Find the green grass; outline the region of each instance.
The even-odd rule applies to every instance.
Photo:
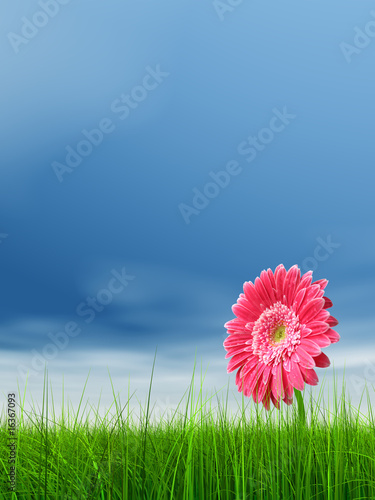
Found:
[[[53,394],[49,394],[46,373],[41,407],[30,412],[25,411],[25,393],[18,409],[17,450],[17,492],[7,493],[8,456],[6,415],[2,414],[0,424],[0,499],[7,499],[156,499],[199,500],[218,499],[328,499],[333,500],[358,499],[375,499],[375,428],[372,416],[366,423],[358,409],[353,417],[351,405],[343,397],[339,405],[335,391],[335,408],[324,410],[319,401],[304,401],[308,423],[301,422],[295,402],[290,408],[282,402],[280,411],[274,408],[267,412],[250,398],[245,408],[244,395],[238,415],[229,416],[227,408],[229,385],[225,403],[220,401],[216,393],[208,399],[203,399],[202,384],[196,401],[194,401],[194,371],[185,404],[181,402],[171,418],[153,422],[150,401],[155,358],[148,397],[138,422],[133,421],[129,404],[134,394],[128,396],[128,402],[121,408],[112,386],[114,401],[104,419],[99,415],[99,407],[90,410],[83,420],[83,400],[87,379],[77,412],[65,408],[63,397],[61,415],[55,416]],[[218,406],[215,418],[212,406],[215,396]],[[371,404],[367,392],[369,412]]]

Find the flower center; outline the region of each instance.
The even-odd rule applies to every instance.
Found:
[[[276,328],[271,336],[271,339],[275,342],[277,343],[286,338],[286,332],[285,334],[286,328],[286,326],[285,325],[281,325],[277,327]]]
[[[274,366],[281,362],[286,356],[290,357],[300,342],[301,334],[301,325],[298,318],[295,314],[294,311],[284,304],[277,302],[263,312],[255,323],[252,332],[252,344],[253,354],[258,356],[265,364]]]

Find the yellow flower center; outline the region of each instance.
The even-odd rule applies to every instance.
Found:
[[[285,334],[286,327],[285,325],[281,325],[276,328],[271,336],[271,340],[276,343],[281,342],[282,340],[286,338],[286,332]]]

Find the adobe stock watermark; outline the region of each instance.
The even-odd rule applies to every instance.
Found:
[[[56,358],[60,351],[64,350],[69,345],[70,339],[78,336],[82,331],[84,325],[80,325],[75,321],[69,321],[65,324],[63,329],[55,333],[48,333],[47,335],[51,342],[47,343],[39,353],[36,349],[31,349],[31,366],[20,364],[16,367],[19,374],[25,381],[27,374],[31,377],[43,373],[46,362]],[[98,314],[102,312],[113,300],[114,296],[120,293],[128,286],[128,282],[136,277],[126,274],[125,268],[122,268],[121,273],[114,269],[111,270],[111,276],[105,288],[100,289],[94,297],[86,297],[86,299],[78,304],[75,310],[76,316],[83,319],[86,324],[92,323]]]
[[[320,262],[326,261],[334,252],[334,250],[340,247],[341,243],[332,242],[332,236],[328,235],[324,241],[321,237],[315,238],[318,244],[315,248],[312,256],[306,257],[303,261],[301,267],[302,274],[310,270],[316,271],[318,267]]]
[[[66,153],[65,162],[53,161],[51,165],[54,172],[60,184],[64,179],[64,175],[71,173],[81,164],[85,158],[89,157],[98,146],[103,142],[104,138],[115,130],[116,126],[111,118],[106,117],[101,119],[95,128],[88,130],[84,128],[81,132],[81,139],[74,147],[68,144],[65,148]],[[156,89],[170,74],[170,73],[161,70],[159,63],[154,67],[148,66],[145,68],[146,72],[140,83],[132,88],[129,93],[121,95],[112,101],[110,108],[112,112],[120,120],[124,120],[130,116],[131,112],[137,108],[148,96],[150,92]]]
[[[370,14],[373,19],[370,20],[361,28],[357,26],[354,27],[354,37],[352,43],[345,42],[341,42],[339,46],[348,64],[351,63],[354,54],[359,54],[371,43],[371,39],[375,37],[375,10],[371,10]]]
[[[22,26],[21,27],[20,34],[13,32],[8,32],[7,37],[15,53],[18,54],[21,46],[26,45],[37,36],[41,29],[43,29],[49,22],[53,18],[60,12],[60,7],[68,4],[73,0],[41,0],[37,3],[40,9],[33,14],[30,19],[24,16],[21,19]]]
[[[212,4],[218,17],[219,17],[220,21],[223,21],[227,13],[232,13],[235,9],[238,6],[243,3],[243,0],[213,0]]]
[[[209,172],[210,181],[206,183],[202,189],[193,188],[193,198],[191,204],[179,203],[178,208],[186,224],[190,224],[192,215],[199,215],[209,205],[210,201],[218,196],[222,190],[229,185],[232,176],[237,176],[242,172],[243,168],[237,160],[231,160],[226,165],[224,169],[216,172],[213,171]],[[274,140],[275,136],[283,131],[297,115],[289,113],[286,106],[281,110],[276,107],[272,109],[273,114],[269,122],[268,127],[261,128],[255,135],[251,135],[245,140],[239,143],[237,147],[238,154],[245,157],[246,162],[250,163],[254,161],[258,155]]]
[[[1,245],[3,241],[8,238],[9,235],[5,233],[0,233],[0,243]]]
[[[365,367],[363,370],[363,377],[355,374],[350,375],[349,379],[353,388],[356,392],[357,396],[362,394],[366,386],[366,381],[370,381],[375,383],[375,365],[368,357],[365,361]]]
[[[152,411],[150,415],[150,418],[159,423],[162,419],[166,420],[170,420],[173,416],[177,409],[178,405],[172,404],[168,395],[165,400],[158,399],[152,407]]]

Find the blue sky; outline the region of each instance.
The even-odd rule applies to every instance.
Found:
[[[91,369],[92,382],[90,398],[96,398],[100,384],[108,400],[107,365],[120,391],[127,390],[128,376],[140,395],[147,392],[155,349],[158,345],[153,396],[168,404],[181,398],[190,381],[196,349],[207,375],[207,390],[229,385],[236,397],[235,374],[226,375],[223,323],[232,318],[231,306],[241,292],[243,281],[254,280],[264,268],[296,264],[329,281],[327,294],[335,303],[331,313],[339,319],[340,342],[324,350],[339,369],[348,366],[347,385],[355,402],[362,383],[375,383],[374,326],[374,181],[373,156],[375,16],[372,2],[229,2],[168,2],[27,1],[2,7],[0,28],[2,71],[1,85],[0,256],[1,287],[0,344],[4,362],[0,364],[1,390],[4,394],[18,382],[25,384],[19,366],[32,368],[32,360],[72,321],[82,330],[48,361],[49,372],[58,388],[64,373],[66,391],[73,397]],[[88,309],[87,298],[99,295],[107,304],[92,317],[77,314]],[[38,400],[42,385],[40,373],[30,377],[29,388]],[[113,272],[133,277],[126,284],[113,281]],[[332,367],[317,370],[319,378],[332,376]],[[108,295],[108,285],[117,291]]]

